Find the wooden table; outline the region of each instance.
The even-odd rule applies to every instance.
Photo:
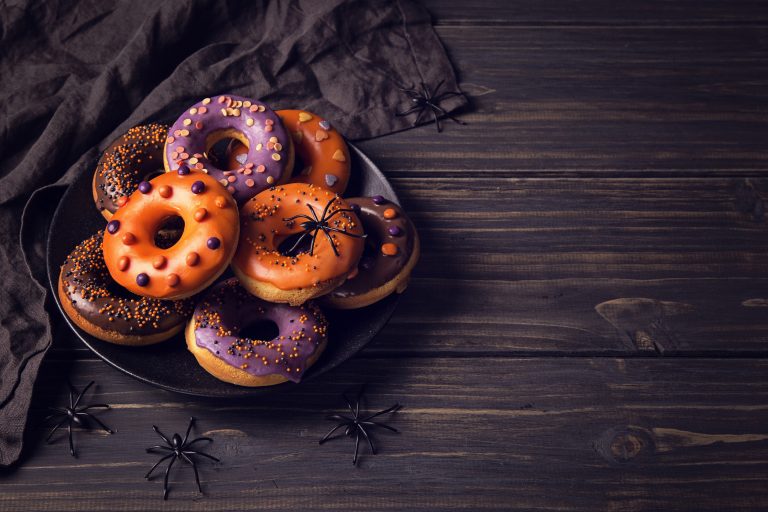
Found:
[[[473,102],[465,128],[448,123],[440,136],[429,126],[360,144],[390,177],[422,233],[423,258],[395,317],[374,343],[348,363],[312,384],[245,406],[190,399],[146,386],[106,366],[76,342],[60,324],[37,390],[23,463],[0,480],[0,510],[534,510],[754,510],[768,508],[768,232],[766,221],[768,143],[768,4],[756,1],[520,2],[429,0],[438,31]],[[359,468],[351,467],[353,443],[344,439],[319,447],[317,441],[332,425],[323,416],[343,409],[340,392],[366,381],[370,408],[383,408],[399,400],[406,407],[390,419],[401,435],[378,435],[379,455],[363,455]],[[162,478],[147,483],[142,477],[156,459],[143,451],[155,441],[152,423],[169,432],[182,430],[191,414],[199,419],[196,432],[214,437],[210,452],[224,460],[220,465],[200,464],[205,496],[196,494],[190,467],[175,468],[170,501],[161,502]],[[64,442],[46,446],[39,421],[48,406],[64,402],[63,374],[80,384],[97,380],[96,399],[114,407],[100,416],[117,434],[77,433],[80,459],[70,458]]]

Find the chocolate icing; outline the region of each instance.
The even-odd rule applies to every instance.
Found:
[[[414,226],[403,210],[397,204],[378,196],[374,198],[359,197],[348,198],[347,202],[355,209],[367,236],[364,253],[359,262],[357,275],[346,280],[342,285],[330,293],[337,297],[347,297],[361,295],[381,286],[398,275],[408,262],[414,250],[416,232]],[[381,248],[385,244],[393,244],[397,249],[397,253],[391,256],[383,254]],[[384,217],[386,210],[394,210],[396,216],[390,220]]]
[[[68,256],[62,266],[61,277],[66,294],[75,310],[88,321],[103,329],[126,335],[148,335],[167,331],[184,322],[191,312],[193,304],[190,300],[173,301],[153,299],[134,295],[118,286],[109,274],[102,254],[103,232],[99,232],[79,244]]]
[[[165,152],[168,170],[176,170],[182,162],[194,169],[204,170],[223,184],[240,204],[267,188],[280,182],[290,170],[286,170],[293,160],[292,142],[278,115],[262,102],[238,96],[218,96],[206,98],[187,109],[169,130]],[[217,136],[242,138],[241,142],[248,146],[248,152],[243,166],[234,170],[219,169],[206,153]]]
[[[240,286],[237,279],[230,279],[212,287],[196,308],[194,314],[196,345],[206,349],[228,364],[256,376],[279,374],[292,381],[299,382],[306,368],[307,361],[326,338],[327,324],[321,310],[311,302],[299,307],[266,302],[252,295]],[[241,330],[261,320],[273,321],[277,325],[279,334],[276,338],[267,341],[238,337]]]
[[[152,174],[164,172],[163,165],[163,149],[168,130],[168,125],[153,123],[134,127],[118,138],[105,150],[98,163],[94,175],[95,201],[99,211],[106,210],[113,214],[119,207],[117,201],[122,197],[128,197],[135,191],[142,180],[148,180]]]

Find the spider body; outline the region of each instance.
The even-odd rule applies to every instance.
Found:
[[[463,92],[453,92],[449,91],[437,94],[445,80],[441,80],[433,91],[424,82],[420,82],[421,90],[414,88],[401,88],[399,89],[409,96],[412,106],[408,109],[396,113],[397,116],[406,116],[418,112],[417,116],[412,125],[416,126],[421,120],[424,113],[429,112],[431,113],[438,132],[443,131],[440,122],[440,117],[446,117],[458,124],[465,125],[466,123],[455,118],[439,105],[441,102],[451,97],[460,96],[464,96]]]
[[[326,236],[335,255],[340,256],[330,233],[332,232],[339,233],[355,238],[365,238],[366,234],[360,235],[336,228],[328,224],[331,219],[336,215],[342,212],[354,212],[354,210],[347,208],[339,208],[330,213],[329,212],[332,205],[340,196],[335,196],[327,203],[319,217],[312,205],[306,204],[312,216],[304,214],[295,215],[291,217],[282,220],[290,225],[298,218],[305,219],[300,225],[304,231],[301,235],[287,252],[287,254],[292,254],[296,251],[307,236],[311,236],[309,255],[312,256],[317,235],[320,231]]]
[[[166,469],[164,476],[164,488],[163,499],[167,500],[169,490],[168,485],[168,479],[170,471],[176,461],[180,459],[191,465],[194,471],[198,491],[202,493],[197,466],[193,456],[200,456],[205,457],[216,462],[220,462],[219,459],[208,454],[190,449],[193,444],[202,441],[212,442],[213,440],[208,437],[201,437],[188,441],[189,435],[195,420],[191,417],[189,423],[184,439],[176,432],[170,439],[160,431],[158,427],[153,425],[153,429],[165,443],[165,445],[156,445],[146,449],[147,453],[161,452],[165,454],[152,467],[145,476],[146,479],[150,479],[151,475],[158,466],[166,460],[171,459]]]
[[[73,425],[83,428],[90,428],[89,422],[92,421],[98,425],[100,429],[109,434],[115,433],[102,422],[88,411],[94,409],[109,409],[108,404],[92,404],[85,406],[79,406],[80,402],[84,395],[96,381],[91,381],[82,391],[78,392],[71,383],[68,382],[69,392],[69,406],[61,407],[49,407],[54,412],[45,418],[43,422],[47,422],[57,418],[58,421],[51,430],[46,438],[46,442],[50,444],[52,437],[58,429],[66,423],[67,425],[69,446],[71,456],[77,458],[73,440]]]
[[[367,430],[377,427],[383,428],[398,434],[398,430],[388,425],[377,421],[373,421],[373,418],[398,411],[402,406],[397,403],[388,408],[368,416],[361,416],[360,411],[360,403],[364,388],[362,385],[355,400],[354,406],[345,394],[342,395],[352,416],[336,414],[327,417],[328,420],[333,420],[339,422],[336,426],[327,433],[319,442],[321,445],[328,441],[345,435],[349,437],[355,437],[355,450],[352,463],[357,466],[360,440],[361,435],[366,440],[369,445],[372,454],[375,456],[376,452],[371,433]],[[343,434],[333,435],[336,431],[344,426]]]

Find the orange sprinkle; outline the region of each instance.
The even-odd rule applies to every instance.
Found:
[[[208,211],[204,208],[198,208],[194,213],[193,215],[195,220],[199,222],[203,220],[206,216]]]
[[[385,255],[389,256],[393,256],[397,254],[398,252],[398,246],[392,243],[386,243],[381,245],[381,252]]]
[[[137,240],[136,239],[135,235],[129,232],[128,232],[123,235],[122,240],[123,244],[127,245],[131,245],[135,244]]]
[[[153,268],[157,269],[161,269],[162,268],[166,265],[167,261],[166,257],[162,255],[158,255],[153,259],[152,264]]]
[[[199,254],[195,252],[190,252],[186,257],[186,264],[189,266],[194,266],[198,264],[199,262]]]
[[[393,219],[397,217],[397,212],[396,210],[392,208],[387,208],[383,213],[384,218],[387,219]]]

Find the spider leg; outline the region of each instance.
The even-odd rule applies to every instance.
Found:
[[[46,438],[46,442],[49,443],[51,438],[56,431],[66,422],[68,418],[64,417],[66,418],[63,419],[57,424],[51,430]]]
[[[341,423],[332,428],[319,442],[321,445],[331,439],[331,435],[337,430],[346,425],[343,423]]]
[[[326,226],[325,230],[341,233],[351,237],[358,238],[365,238],[368,236],[365,234],[357,234],[349,232],[348,231]]]
[[[436,97],[435,96],[444,83],[446,79],[442,79],[432,91],[431,94],[431,98],[433,99]]]
[[[434,105],[431,107],[441,113],[441,115],[446,117],[450,119],[456,123],[462,125],[466,125],[466,122],[457,119],[441,107],[438,106],[438,105]]]
[[[88,390],[95,383],[92,379],[89,383],[80,393],[77,397],[73,405],[72,404],[72,408],[76,408],[82,398]]]
[[[448,98],[456,96],[464,96],[466,95],[462,92],[445,92],[437,96],[432,98],[432,102],[436,104],[438,104]]]
[[[190,432],[194,423],[194,417],[190,417],[190,419],[188,427],[184,439],[183,437],[182,446],[185,446],[187,442]]]
[[[197,455],[205,457],[216,462],[220,462],[220,459],[217,458],[208,454],[201,452],[194,451],[188,450],[186,450],[182,452],[183,454],[192,455]]]
[[[440,107],[436,107],[431,110],[431,111],[438,133],[441,133],[442,129],[437,112],[435,109]]]
[[[333,203],[337,200],[339,196],[335,195],[326,205],[322,211],[321,220],[327,220],[326,215],[329,209]]]
[[[364,421],[366,420],[358,422],[361,424],[361,425],[381,427],[389,430],[396,433],[399,433],[399,431],[393,427],[390,426],[382,423],[370,421]]]
[[[176,454],[172,453],[171,453],[167,455],[158,460],[146,474],[144,479],[149,479],[153,471],[163,462],[169,458],[174,456]]]
[[[321,223],[320,218],[319,219],[312,205],[308,204],[307,205],[314,219],[318,224]]]
[[[334,420],[344,422],[350,422],[354,421],[354,418],[352,418],[345,416],[337,414],[332,415],[328,416],[325,418],[329,420]]]
[[[328,240],[335,255],[339,257],[339,254],[334,241],[333,239],[326,229],[321,229]]]
[[[202,493],[202,490],[196,465],[188,456],[183,453],[182,452],[182,457],[191,465],[194,471],[196,482],[198,489],[199,492]]]
[[[413,123],[412,127],[413,126],[417,126],[419,124],[424,113],[427,109],[427,107],[423,106],[422,107]]]
[[[68,424],[68,438],[70,450],[70,454],[74,457],[76,458],[76,456],[73,442],[72,431],[72,425],[70,421]]]
[[[364,421],[368,421],[378,416],[380,416],[391,412],[395,412],[401,408],[401,404],[396,404],[384,410],[378,412],[365,418],[364,417]]]
[[[167,500],[168,492],[168,478],[170,470],[173,465],[177,459],[178,458],[174,457],[169,464],[165,472],[164,479],[164,495],[162,499]]]
[[[311,231],[305,231],[297,240],[293,246],[287,251],[287,254],[291,254],[293,251],[299,247],[301,243],[304,239]]]
[[[78,412],[82,412],[87,411],[87,410],[96,408],[109,409],[110,407],[109,405],[105,404],[92,404],[78,409]]]
[[[355,410],[345,392],[344,394],[343,392],[342,396],[346,403],[350,411],[356,419],[356,417]]]
[[[96,423],[101,427],[101,429],[110,434],[111,434],[115,433],[101,421],[97,418],[94,416],[84,412],[79,412],[75,415],[79,415],[84,417],[90,420],[92,420]]]
[[[314,255],[313,254],[316,239],[319,228],[316,228],[312,233],[312,239],[309,252],[310,256]]]
[[[362,434],[367,441],[371,449],[371,452],[374,456],[376,453],[375,447],[366,430],[364,429],[362,425],[358,425],[358,429],[361,434],[362,432]]]
[[[42,421],[43,425],[44,424],[48,422],[52,419],[59,416],[63,416],[61,415],[65,413],[57,412],[56,412],[45,417]]]
[[[294,220],[298,218],[304,218],[310,221],[312,221],[312,219],[307,215],[303,214],[299,214],[288,218],[281,219],[285,222],[289,222]]]
[[[351,208],[340,208],[335,210],[330,214],[326,217],[326,224],[328,220],[329,220],[338,213],[343,212],[350,212],[354,213],[356,211]]]
[[[353,465],[355,465],[356,466],[358,458],[359,444],[360,438],[359,431],[356,437],[355,448],[355,450],[353,460]]]
[[[156,445],[146,449],[147,454],[148,453],[154,453],[155,450],[158,450],[173,451],[173,449],[166,446]]]
[[[200,437],[193,440],[188,443],[184,443],[182,446],[187,447],[197,442],[202,441],[213,442],[213,439],[212,439],[208,437]]]
[[[161,432],[157,426],[153,425],[153,429],[168,445],[172,445],[171,441]]]
[[[406,116],[418,110],[423,107],[420,105],[416,105],[412,107],[411,108],[404,111],[396,112],[396,114],[395,115],[399,117]]]

